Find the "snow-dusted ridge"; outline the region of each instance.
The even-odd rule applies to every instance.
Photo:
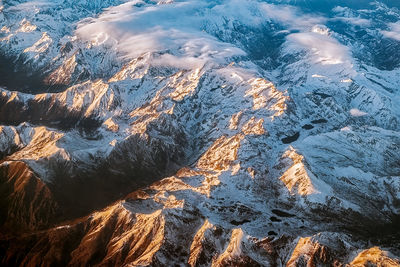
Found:
[[[319,6],[314,0],[304,4],[291,1],[209,1],[197,0],[169,1],[61,1],[9,1],[0,4],[0,54],[15,66],[18,73],[39,81],[34,88],[3,78],[0,94],[0,187],[6,193],[0,197],[2,218],[0,247],[2,264],[18,263],[37,265],[40,258],[46,258],[49,264],[63,265],[166,266],[188,264],[192,266],[290,266],[348,264],[362,267],[366,262],[399,266],[399,239],[397,227],[400,214],[400,150],[399,68],[397,30],[400,10],[381,2]]]

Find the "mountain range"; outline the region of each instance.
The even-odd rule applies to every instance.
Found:
[[[50,1],[4,0],[0,2],[0,261],[3,266],[400,266],[400,5],[397,1],[303,0],[212,0],[54,0]]]

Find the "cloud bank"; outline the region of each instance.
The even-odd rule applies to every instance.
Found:
[[[390,29],[389,31],[382,31],[382,33],[385,37],[399,41],[400,41],[400,21],[399,21],[395,23],[391,23],[388,25]]]
[[[134,58],[148,52],[158,54],[153,60],[154,65],[167,65],[182,68],[191,68],[200,67],[209,62],[220,64],[227,63],[237,56],[242,56],[246,54],[242,49],[231,43],[225,43],[217,39],[208,29],[218,30],[228,27],[235,27],[233,22],[252,27],[257,27],[265,23],[273,23],[281,25],[288,32],[287,41],[289,47],[306,50],[316,57],[315,61],[324,64],[338,64],[349,60],[350,54],[347,48],[342,45],[330,34],[330,30],[324,25],[329,19],[315,14],[306,14],[296,7],[280,4],[273,4],[251,0],[221,0],[217,1],[195,0],[167,1],[152,2],[135,0],[108,9],[97,18],[88,19],[81,21],[76,31],[76,35],[94,46],[103,45],[114,47],[126,58]],[[344,18],[354,24],[366,25],[367,21],[354,18]]]
[[[126,57],[133,58],[148,52],[160,54],[153,63],[161,65],[166,64],[178,67],[186,67],[190,68],[203,66],[207,61],[222,62],[228,58],[245,54],[242,50],[230,44],[221,42],[203,30],[206,19],[211,14],[205,14],[205,10],[212,14],[212,6],[205,1],[191,1],[152,5],[145,4],[139,5],[140,1],[133,1],[107,10],[98,18],[81,22],[76,32],[80,38],[88,40],[94,45],[110,44],[115,46]]]
[[[167,1],[150,4],[140,1],[131,1],[115,7],[109,8],[98,17],[81,21],[76,31],[78,37],[89,42],[93,45],[107,45],[115,47],[126,57],[133,58],[148,52],[160,54],[154,64],[167,64],[179,67],[186,67],[190,68],[201,66],[210,61],[218,63],[225,62],[235,56],[243,56],[245,52],[231,44],[221,42],[211,34],[206,32],[207,28],[233,27],[231,22],[238,21],[242,24],[254,27],[272,21],[278,23],[291,30],[298,30],[311,29],[314,25],[326,21],[321,17],[302,14],[298,9],[285,5],[277,5],[248,0],[215,1],[195,0],[185,1]]]

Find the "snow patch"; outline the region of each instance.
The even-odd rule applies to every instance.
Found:
[[[315,78],[328,78],[326,76],[317,74],[313,74],[312,77]]]
[[[354,108],[350,110],[350,112],[351,116],[355,117],[359,117],[367,115],[368,113],[361,111],[358,109],[356,108]]]
[[[315,33],[318,33],[319,34],[328,36],[330,33],[330,32],[329,28],[324,25],[317,25],[313,26],[313,27],[311,31]]]

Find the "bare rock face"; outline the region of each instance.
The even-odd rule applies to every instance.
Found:
[[[2,236],[12,236],[12,233],[24,231],[33,231],[44,228],[54,222],[54,218],[57,214],[57,210],[58,206],[51,192],[45,183],[39,179],[25,163],[21,162],[17,162],[3,161],[0,166],[1,188],[1,214]]]
[[[82,266],[86,265],[101,266],[163,266],[182,263],[191,266],[275,266],[284,264],[288,266],[342,266],[348,264],[352,266],[366,266],[366,264],[375,264],[383,266],[398,266],[399,262],[387,252],[375,247],[368,250],[361,251],[351,244],[351,237],[343,234],[325,232],[313,236],[296,238],[284,236],[278,238],[268,237],[261,239],[248,235],[241,227],[228,230],[201,217],[199,209],[171,195],[167,197],[159,188],[135,192],[125,199],[87,217],[48,230],[1,242],[2,249],[6,248],[3,264],[19,263],[25,265],[60,264],[70,266]]]
[[[371,3],[343,1],[201,1],[22,1],[17,0],[0,2],[0,264],[6,266],[399,266],[400,176],[400,111],[397,104],[399,97],[399,5],[384,0]]]

